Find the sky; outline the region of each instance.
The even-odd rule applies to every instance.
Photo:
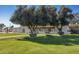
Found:
[[[4,23],[7,27],[8,26],[14,25],[15,27],[19,27],[19,25],[16,25],[12,23],[9,21],[11,16],[12,16],[15,10],[16,10],[16,6],[14,5],[0,5],[0,23]],[[73,13],[79,13],[79,5],[67,5],[65,6],[71,9],[72,9]],[[56,5],[55,7],[59,9],[60,7],[60,5]]]

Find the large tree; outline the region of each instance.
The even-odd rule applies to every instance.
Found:
[[[61,6],[59,10],[57,11],[55,7],[54,10],[53,9],[51,15],[52,13],[51,17],[52,15],[51,20],[53,20],[49,23],[55,26],[57,27],[55,28],[57,28],[59,32],[57,32],[61,35],[64,34],[62,31],[63,26],[67,25],[68,26],[70,22],[71,21],[67,21],[69,20],[67,19],[72,20],[74,17],[72,13],[72,10],[71,9],[64,6]]]
[[[16,10],[10,20],[12,22],[16,24],[19,24],[23,26],[27,26],[30,30],[30,32],[31,34],[29,35],[34,36],[37,34],[36,31],[37,27],[40,26],[47,26],[48,25],[58,27],[56,28],[60,31],[57,33],[61,34],[62,32],[62,27],[69,24],[69,21],[68,23],[67,18],[71,19],[74,17],[71,17],[71,14],[72,10],[64,6],[61,6],[60,10],[58,12],[57,8],[53,7],[55,6],[52,6],[48,5],[50,6],[45,5],[35,6],[28,6],[22,5],[24,6],[17,6]],[[49,30],[52,28],[48,29]]]
[[[10,21],[16,24],[19,24],[23,26],[28,26],[28,27],[30,30],[31,36],[34,35],[36,35],[35,30],[35,29],[37,25],[36,26],[36,21],[35,16],[36,18],[35,13],[36,15],[35,10],[35,6],[17,6],[17,8],[15,12],[11,18],[10,20],[12,20]]]
[[[58,33],[61,35],[63,34],[62,29],[63,26],[68,25],[69,25],[70,22],[66,19],[71,19],[69,20],[73,19],[72,14],[72,10],[71,9],[64,6],[61,6],[60,10],[59,10],[57,15],[58,25],[57,27],[59,31]]]

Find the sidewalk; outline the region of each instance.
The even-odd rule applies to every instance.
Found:
[[[13,36],[6,36],[0,37],[0,39],[7,39],[14,38],[25,37],[25,35],[17,35]]]

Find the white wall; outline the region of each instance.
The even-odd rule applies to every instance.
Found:
[[[70,34],[69,30],[70,30],[68,26],[64,26],[62,30],[65,34]]]
[[[23,29],[24,30],[25,30],[24,34],[25,33],[29,34],[30,30],[28,27],[20,27],[15,29],[17,33],[23,33]],[[68,26],[64,26],[62,30],[65,34],[70,34],[69,29],[69,27]],[[54,34],[58,33],[58,32],[57,28],[53,29],[52,30],[50,33]],[[40,34],[41,33],[45,33],[46,31],[46,29],[44,29],[41,31],[38,30]]]

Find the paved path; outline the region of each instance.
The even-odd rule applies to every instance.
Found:
[[[25,37],[25,35],[17,35],[13,36],[6,36],[0,37],[0,39],[4,39],[13,38]]]

